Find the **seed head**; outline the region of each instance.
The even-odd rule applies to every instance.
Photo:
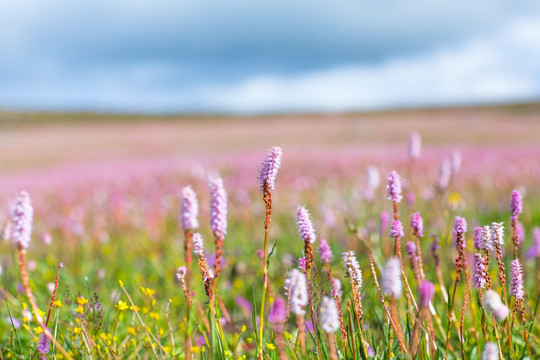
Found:
[[[260,191],[264,194],[264,187],[266,182],[269,190],[275,190],[275,181],[281,165],[282,151],[281,147],[273,147],[270,151],[268,155],[260,167],[259,176]]]
[[[488,312],[492,313],[496,312],[499,308],[499,307],[503,306],[500,296],[496,291],[490,289],[485,292],[484,299],[483,303],[485,308]]]

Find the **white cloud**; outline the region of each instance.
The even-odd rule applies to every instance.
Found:
[[[237,111],[307,110],[335,111],[396,106],[496,102],[540,98],[540,39],[533,34],[540,34],[540,19],[525,19],[510,23],[487,38],[473,39],[452,48],[439,49],[413,57],[392,59],[379,65],[360,65],[331,69],[289,77],[257,76],[235,85],[204,89],[204,96],[214,100],[214,106]]]

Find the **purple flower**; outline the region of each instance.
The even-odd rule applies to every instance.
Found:
[[[394,202],[399,203],[402,199],[402,194],[401,179],[399,175],[396,171],[392,171],[387,177],[387,187],[386,185],[388,199],[392,200]]]
[[[401,237],[405,234],[404,233],[403,227],[400,220],[393,220],[391,225],[390,228],[390,236],[393,237]]]
[[[411,226],[413,230],[413,235],[420,237],[423,237],[423,220],[419,213],[417,212],[411,216]]]
[[[380,216],[380,234],[381,238],[382,238],[388,228],[390,219],[390,214],[386,211],[381,211]]]
[[[330,247],[325,239],[321,239],[319,246],[319,251],[321,259],[324,263],[330,263],[330,261],[332,257],[332,252]]]
[[[415,260],[417,258],[416,253],[416,245],[414,242],[410,241],[406,243],[406,249],[409,259]]]
[[[189,230],[198,229],[199,225],[197,218],[199,209],[198,204],[197,198],[195,193],[190,186],[187,186],[182,189],[182,199],[180,209],[180,219],[182,226],[184,230]]]
[[[420,135],[416,132],[412,132],[410,135],[409,140],[409,156],[414,159],[415,159],[419,158],[421,151],[421,139]]]
[[[264,188],[266,182],[269,190],[275,190],[275,183],[278,172],[281,164],[282,150],[280,147],[273,147],[268,155],[262,164],[259,173],[259,177],[260,189],[264,194]]]
[[[16,330],[17,329],[21,326],[21,322],[18,319],[11,316],[8,316],[8,321],[12,327],[13,326]]]
[[[227,231],[227,194],[224,188],[222,179],[218,177],[210,180],[211,204],[211,227],[213,232],[215,236],[222,237],[226,235]]]
[[[429,306],[429,303],[432,299],[435,293],[435,291],[434,284],[426,280],[423,280],[419,285],[418,287],[419,295],[421,301],[422,307],[426,307]]]
[[[482,254],[478,253],[475,253],[474,256],[473,275],[472,279],[473,287],[480,289],[484,289],[486,286],[487,280],[486,282],[487,270],[485,260]]]
[[[527,253],[527,257],[530,258],[535,258],[540,257],[540,228],[534,226],[533,231],[533,240],[534,242],[532,246],[528,249]]]
[[[280,324],[285,322],[286,316],[286,304],[284,300],[280,297],[277,297],[274,301],[271,307],[270,311],[268,315],[268,319],[269,323],[276,324]]]
[[[20,246],[21,248],[26,250],[30,245],[33,221],[33,209],[29,195],[26,191],[22,191],[18,194],[12,214],[12,239],[16,246]]]
[[[467,230],[467,223],[465,219],[465,218],[457,216],[456,216],[454,221],[454,225],[453,229],[456,233],[457,234],[464,234]]]
[[[448,186],[449,185],[452,172],[452,169],[451,164],[449,160],[443,160],[440,167],[438,182],[438,187],[440,191],[445,190]]]
[[[523,277],[522,268],[518,258],[511,261],[511,277],[510,288],[511,286],[510,292],[513,297],[517,300],[515,301],[523,300],[524,294]]]
[[[525,236],[525,231],[522,223],[521,222],[517,222],[516,227],[517,243],[520,244],[523,240]]]
[[[343,261],[344,271],[347,276],[351,278],[354,285],[359,289],[362,285],[363,278],[361,270],[358,262],[355,256],[355,252],[351,250],[352,251],[347,251],[343,253],[342,257]]]
[[[308,242],[312,244],[316,241],[316,237],[312,222],[308,210],[304,207],[298,207],[297,212],[297,224],[299,232],[303,241],[306,243]]]
[[[298,259],[298,266],[302,271],[306,271],[306,257],[302,257]]]
[[[473,239],[474,247],[479,250],[483,249],[483,245],[482,232],[483,228],[479,226],[475,228],[474,241]]]
[[[50,342],[49,338],[44,334],[46,333],[42,333],[39,340],[37,347],[37,351],[43,356],[49,353],[50,347]]]
[[[251,302],[245,298],[241,296],[236,296],[235,299],[236,304],[241,308],[247,313],[250,314],[252,311],[253,307]]]
[[[516,216],[520,214],[522,211],[522,197],[519,191],[515,190],[513,190],[511,195],[510,204],[510,211],[512,215],[512,216]]]

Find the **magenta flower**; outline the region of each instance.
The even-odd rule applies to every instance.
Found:
[[[383,236],[388,228],[390,220],[390,214],[386,211],[382,210],[380,214],[380,233],[381,239]]]
[[[400,220],[393,220],[391,225],[390,228],[390,236],[393,237],[401,237],[405,234],[404,233],[403,227]]]
[[[532,246],[528,249],[527,253],[527,257],[533,259],[531,258],[536,258],[540,257],[540,228],[534,226],[533,231],[533,240],[534,242]]]
[[[197,218],[199,209],[198,204],[197,198],[195,193],[190,186],[187,186],[182,189],[182,198],[180,210],[180,219],[184,230],[193,230],[198,228],[199,224]]]
[[[510,210],[513,217],[517,216],[518,215],[522,212],[522,197],[519,191],[515,190],[513,190],[511,195],[510,206]]]
[[[419,213],[417,212],[411,216],[411,226],[413,230],[413,235],[420,237],[423,237],[423,220]]]
[[[343,261],[344,271],[347,276],[352,279],[352,281],[358,289],[362,286],[363,279],[361,270],[358,262],[355,256],[355,252],[351,250],[352,251],[347,251],[343,253],[342,257]]]
[[[222,179],[218,177],[210,180],[211,204],[211,219],[210,221],[212,230],[215,236],[222,237],[226,235],[227,231],[227,194],[224,188]]]
[[[306,243],[308,242],[312,244],[316,241],[316,237],[310,215],[308,211],[305,207],[298,207],[297,212],[297,224],[299,232],[303,241]]]
[[[31,202],[29,194],[25,191],[21,191],[18,195],[15,204],[12,215],[12,239],[16,246],[20,246],[22,249],[26,250],[30,244],[33,222],[33,215],[34,211]]]
[[[515,301],[523,300],[524,294],[523,277],[522,268],[518,258],[511,261],[511,273],[510,292],[513,297],[517,300]]]
[[[435,292],[434,284],[426,280],[423,280],[419,285],[418,287],[419,295],[422,306],[423,307],[428,307],[430,302],[434,296]]]
[[[386,185],[388,199],[392,200],[394,202],[399,203],[402,199],[402,192],[401,179],[399,175],[396,171],[392,171],[387,177],[387,187]]]
[[[319,246],[319,251],[321,259],[324,263],[330,263],[330,261],[333,255],[330,247],[325,239],[321,239]]]
[[[302,257],[298,259],[298,266],[302,271],[306,271],[306,266],[307,262],[306,257]]]
[[[416,244],[412,241],[410,241],[406,243],[406,249],[409,259],[414,260],[417,258],[416,253],[416,249],[417,251]]]
[[[199,256],[203,256],[204,254],[204,247],[202,235],[199,233],[194,233],[192,238],[193,242],[193,250],[195,254]]]
[[[271,309],[268,315],[268,319],[269,323],[274,324],[280,324],[285,322],[286,318],[286,304],[282,297],[277,297],[272,304]]]
[[[488,275],[486,264],[483,255],[479,253],[474,253],[473,275],[472,279],[473,287],[480,289],[484,289],[487,283],[486,279],[487,273]]]
[[[264,194],[264,186],[266,182],[269,190],[275,190],[275,183],[277,175],[281,165],[282,149],[279,147],[273,147],[268,155],[262,164],[259,173],[259,177],[260,189]]]

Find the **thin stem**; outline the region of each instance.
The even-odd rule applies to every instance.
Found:
[[[58,343],[49,330],[45,325],[39,313],[38,308],[33,295],[30,288],[29,284],[29,280],[24,259],[25,250],[19,245],[19,261],[23,286],[25,290],[26,294],[35,316],[36,320],[42,329],[44,333],[54,345],[62,354],[65,358],[69,360],[73,360],[67,351]]]
[[[271,193],[268,186],[267,182],[265,180],[264,185],[263,198],[265,203],[266,215],[265,222],[264,243],[263,250],[264,254],[263,273],[263,288],[260,311],[259,337],[258,350],[258,359],[261,360],[263,359],[263,340],[264,318],[265,303],[266,297],[266,293],[268,286],[268,236],[269,226],[271,221],[270,214],[271,216],[272,206]]]

